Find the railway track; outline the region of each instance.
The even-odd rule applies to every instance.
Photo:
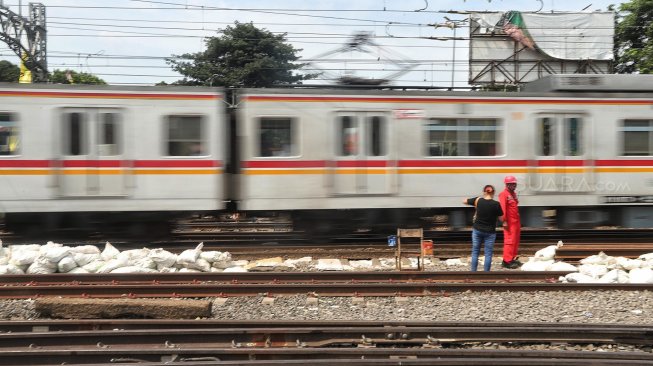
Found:
[[[114,320],[108,321],[40,321],[0,322],[0,326],[8,331],[0,333],[0,350],[5,364],[20,365],[52,365],[71,364],[118,365],[122,364],[161,365],[175,363],[186,365],[236,364],[247,365],[310,364],[385,365],[424,365],[436,363],[442,365],[651,365],[650,349],[653,342],[653,327],[641,326],[517,323],[354,322],[254,322]]]
[[[540,291],[653,290],[653,284],[597,284],[557,283],[556,279],[569,272],[468,272],[458,271],[454,272],[357,272],[341,273],[307,272],[283,273],[214,273],[109,275],[87,274],[78,276],[61,274],[47,275],[9,275],[1,276],[0,298],[13,299],[48,297],[106,298],[166,298],[199,297],[256,296],[263,293],[270,297],[279,295],[306,294],[313,296],[445,296],[451,292],[474,291]]]

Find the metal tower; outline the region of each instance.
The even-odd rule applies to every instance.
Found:
[[[29,7],[30,19],[26,19],[20,15],[13,12],[3,5],[0,0],[0,41],[6,43],[12,51],[22,59],[25,67],[33,73],[33,82],[46,82],[48,78],[46,43],[46,23],[45,6],[40,3],[30,3]],[[24,44],[23,38],[27,39],[27,45]]]

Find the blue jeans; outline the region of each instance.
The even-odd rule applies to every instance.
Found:
[[[490,271],[492,260],[493,252],[493,248],[496,238],[496,233],[485,232],[473,229],[472,234],[472,250],[471,267],[471,271],[477,271],[478,261],[480,250],[481,242],[485,243],[484,244],[485,261],[484,262],[484,271]]]

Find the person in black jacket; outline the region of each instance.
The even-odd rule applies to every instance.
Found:
[[[498,219],[503,219],[504,214],[499,203],[493,199],[495,191],[493,185],[486,185],[483,190],[483,196],[465,199],[462,203],[476,207],[476,211],[474,218],[472,234],[472,248],[471,271],[477,271],[481,242],[484,242],[484,250],[485,256],[484,267],[484,271],[490,271],[492,262],[493,249],[496,238],[496,228]]]

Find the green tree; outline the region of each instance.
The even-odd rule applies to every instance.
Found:
[[[0,82],[12,82],[17,83],[19,79],[20,74],[20,70],[19,66],[13,64],[3,59],[0,63]]]
[[[620,5],[617,15],[617,22],[615,30],[615,71],[618,73],[632,73],[636,72],[644,74],[648,74],[653,73],[653,42],[650,42],[653,36],[653,1],[649,0],[632,0]]]
[[[56,69],[51,73],[50,78],[50,82],[58,84],[85,84],[104,85],[108,84],[105,81],[94,75],[89,73],[78,72],[71,70],[64,70]]]
[[[183,75],[185,78],[174,83],[178,85],[203,85],[253,87],[267,87],[280,84],[291,84],[314,77],[314,75],[298,75],[291,72],[304,66],[297,63],[296,50],[292,45],[285,43],[285,35],[276,35],[264,29],[260,29],[249,23],[241,23],[237,22],[232,26],[227,26],[220,37],[211,37],[206,40],[206,51],[196,53],[179,55],[166,61],[173,69]]]

